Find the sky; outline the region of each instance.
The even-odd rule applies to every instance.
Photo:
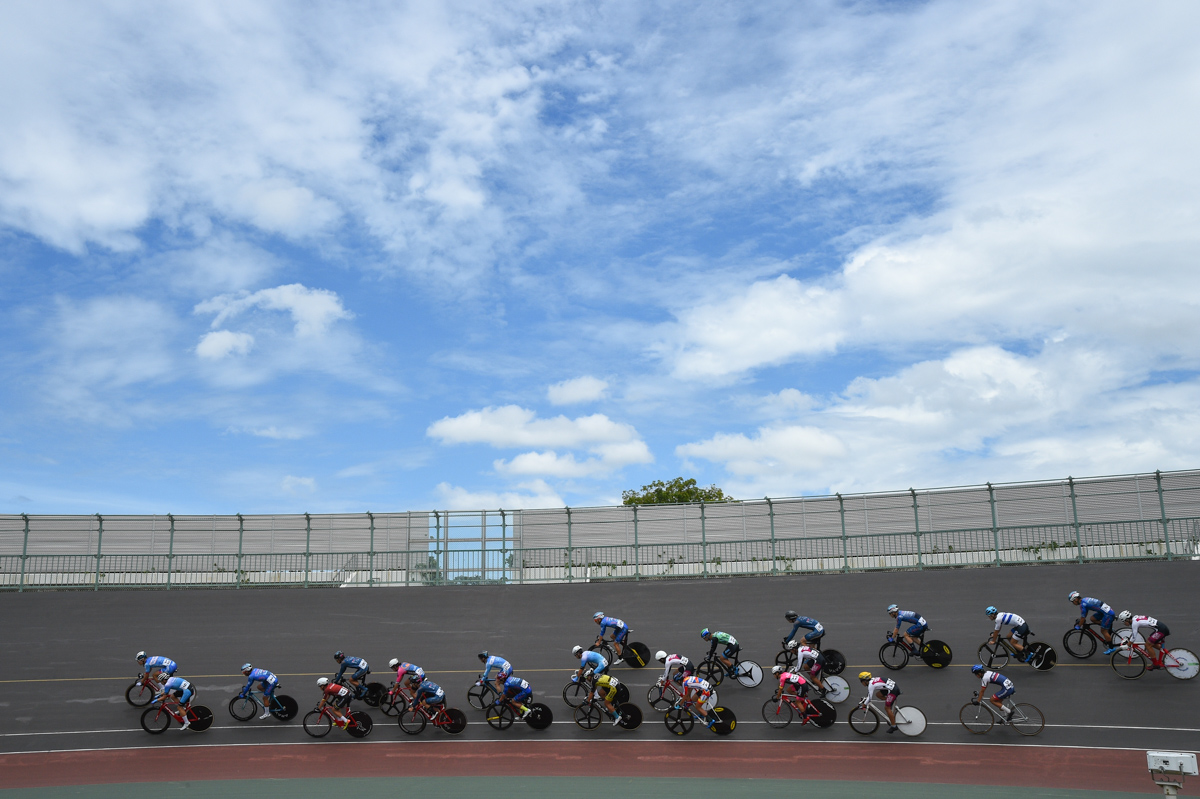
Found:
[[[1200,467],[1200,49],[1200,3],[722,2],[148,2],[13,0],[0,8],[0,513],[285,513],[582,506],[620,503],[621,491],[684,475],[740,498],[874,491]]]

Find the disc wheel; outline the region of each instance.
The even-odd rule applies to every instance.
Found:
[[[600,726],[603,719],[603,713],[596,702],[588,702],[575,708],[573,715],[575,723],[580,727],[586,730],[593,730]]]
[[[822,652],[826,662],[825,669],[825,673],[829,675],[834,676],[841,674],[844,670],[846,666],[846,661],[844,655],[839,651],[835,649],[827,649]]]
[[[870,708],[858,704],[850,713],[848,719],[851,728],[856,732],[862,735],[869,735],[874,733],[878,728],[880,723],[878,717]]]
[[[383,684],[376,682],[366,684],[366,690],[362,701],[370,707],[378,707],[384,697],[387,693],[387,689]]]
[[[998,642],[994,644],[985,643],[978,648],[977,655],[980,663],[986,668],[991,669],[995,668],[997,669],[1002,668],[1008,664],[1009,660],[1009,652]]]
[[[144,685],[139,681],[132,684],[126,689],[125,696],[127,703],[135,707],[146,707],[153,699],[155,692],[152,688]]]
[[[146,732],[153,734],[159,734],[165,731],[170,725],[172,718],[170,714],[164,709],[157,707],[149,707],[142,713],[140,721],[141,725]]]
[[[691,713],[681,708],[673,707],[664,715],[664,723],[669,732],[678,736],[683,736],[688,734],[692,729],[695,723]]]
[[[793,721],[794,711],[790,704],[785,701],[769,699],[763,704],[761,712],[763,718],[769,726],[780,729],[787,727]]]
[[[901,733],[909,737],[920,735],[925,729],[927,725],[927,720],[923,712],[914,707],[896,707],[897,725]]]
[[[467,720],[466,716],[461,710],[454,708],[446,709],[446,715],[450,720],[442,725],[442,729],[449,734],[454,735],[459,735],[467,728]]]
[[[1041,732],[1044,727],[1044,715],[1036,706],[1026,703],[1015,704],[1015,711],[1008,723],[1020,734],[1026,736],[1033,736]]]
[[[316,710],[307,713],[302,722],[305,732],[313,737],[320,738],[326,736],[332,728],[332,720],[328,714],[324,714]]]
[[[907,664],[909,657],[909,653],[907,649],[903,644],[892,641],[884,644],[879,651],[879,657],[881,664],[890,670],[899,670],[904,668]]]
[[[1139,651],[1130,649],[1114,651],[1110,658],[1110,665],[1117,674],[1125,679],[1137,679],[1146,671],[1147,659]]]
[[[737,682],[744,687],[750,688],[758,686],[761,682],[763,678],[763,671],[759,664],[753,661],[746,660],[739,663],[737,667]]]
[[[228,710],[231,716],[239,721],[246,722],[253,718],[258,712],[259,706],[257,701],[253,697],[247,696],[245,697],[235,696],[228,702]]]
[[[836,721],[836,710],[834,705],[824,699],[817,699],[813,700],[812,704],[821,714],[811,721],[819,728],[827,728],[833,725]]]
[[[616,695],[614,699],[617,706],[629,702],[630,698],[630,692],[628,687],[624,682],[618,683]]]
[[[850,693],[849,685],[845,679],[838,676],[828,676],[825,681],[828,685],[828,689],[824,697],[828,701],[834,704],[839,704],[844,701],[849,697]]]
[[[933,640],[921,645],[920,656],[923,662],[932,668],[939,669],[948,666],[952,660],[952,652],[948,644],[939,640]]]
[[[366,713],[362,711],[356,711],[350,714],[355,723],[347,726],[346,731],[349,736],[358,739],[366,738],[370,733],[373,727],[373,722],[370,716]]]
[[[637,729],[641,724],[643,720],[643,714],[640,708],[629,702],[618,705],[618,710],[621,714],[621,720],[617,725],[623,729],[630,730]]]
[[[1200,661],[1195,653],[1183,648],[1175,648],[1168,651],[1163,658],[1164,667],[1168,674],[1176,679],[1187,680],[1194,678],[1200,671]]]
[[[486,683],[481,684],[477,683],[470,688],[467,693],[469,705],[477,710],[483,710],[489,707],[495,701],[496,695],[496,691],[490,684]]]
[[[214,720],[214,715],[208,707],[200,705],[192,707],[189,712],[189,716],[190,723],[188,729],[195,732],[201,732],[207,730],[212,724]]]
[[[504,730],[511,726],[515,720],[515,714],[511,707],[506,703],[498,703],[490,706],[485,710],[485,717],[488,725],[498,730]]]
[[[1038,642],[1030,645],[1032,656],[1029,662],[1036,670],[1043,671],[1047,671],[1053,669],[1057,661],[1056,651],[1048,645],[1042,642]]]
[[[986,734],[994,724],[994,715],[979,702],[969,702],[960,709],[960,721],[967,730],[974,734]]]
[[[634,668],[643,668],[650,660],[650,653],[648,648],[643,642],[633,642],[625,646],[624,662],[628,665]]]
[[[567,705],[573,708],[579,707],[587,700],[590,690],[587,686],[580,682],[571,682],[566,685],[563,690],[563,698]]]
[[[414,707],[409,707],[398,715],[398,724],[402,731],[409,735],[418,735],[423,731],[427,723],[427,719],[421,711]]]
[[[1063,643],[1065,650],[1073,657],[1079,659],[1089,658],[1096,651],[1096,639],[1086,631],[1082,629],[1073,629],[1064,634]]]
[[[298,703],[293,697],[286,695],[280,695],[275,697],[276,701],[273,704],[271,711],[272,716],[280,721],[286,721],[290,720],[296,716],[298,712]]]
[[[710,711],[710,715],[715,715],[716,719],[711,728],[712,732],[719,736],[726,736],[732,733],[736,726],[736,717],[733,711],[729,709],[721,707],[717,707]]]
[[[551,725],[553,721],[553,715],[551,709],[545,704],[536,703],[529,706],[531,712],[525,719],[528,726],[535,730],[540,730],[545,729]]]

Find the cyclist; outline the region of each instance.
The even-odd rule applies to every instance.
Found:
[[[270,716],[272,702],[275,690],[279,685],[277,677],[270,671],[259,668],[253,668],[252,664],[246,662],[241,669],[242,674],[247,677],[247,683],[239,694],[239,698],[245,698],[249,693],[255,682],[260,682],[262,685],[264,713],[258,718],[264,719]]]
[[[902,638],[912,652],[918,652],[918,647],[914,636],[922,635],[929,627],[927,621],[918,612],[902,610],[895,604],[890,604],[887,610],[888,614],[897,620],[895,630],[898,635],[902,623],[910,623],[910,627],[903,633]]]
[[[531,708],[523,703],[529,700],[533,694],[530,684],[524,679],[514,676],[510,676],[503,682],[501,693],[508,702],[520,709],[520,718],[524,719],[530,714]]]
[[[681,701],[683,705],[692,704],[700,714],[706,727],[711,728],[717,719],[710,719],[705,706],[712,693],[712,687],[710,683],[697,675],[691,675],[684,679],[682,685],[684,689],[683,696]]]
[[[800,673],[787,670],[783,665],[777,665],[772,668],[772,674],[779,678],[779,684],[772,699],[777,702],[785,693],[806,699],[810,684]]]
[[[994,670],[986,670],[981,664],[975,664],[971,670],[974,675],[982,677],[981,689],[979,698],[982,702],[989,683],[998,685],[1002,687],[988,699],[999,709],[1004,709],[1003,699],[1015,693],[1015,686],[1011,679]],[[1011,719],[1013,710],[1008,710],[1004,717],[1006,721]]]
[[[486,682],[489,678],[490,672],[494,668],[498,671],[495,679],[495,687],[498,692],[503,693],[506,680],[512,676],[513,670],[512,664],[502,657],[489,655],[488,650],[483,650],[478,655],[479,659],[484,663],[485,669],[481,677],[482,681]]]
[[[994,606],[988,606],[985,610],[985,615],[995,622],[995,628],[988,640],[988,644],[994,645],[998,640],[1001,634],[1001,628],[1005,625],[1011,626],[1008,640],[1023,662],[1027,662],[1033,654],[1025,652],[1025,640],[1029,634],[1029,627],[1025,620],[1017,614],[1006,612],[1002,613]]]
[[[668,655],[664,650],[660,650],[655,654],[658,662],[664,663],[663,681],[671,679],[678,683],[682,683],[683,679],[694,672],[696,666],[685,656],[674,654]],[[678,668],[673,677],[670,673],[672,668]]]
[[[825,629],[818,620],[805,616],[800,616],[794,611],[789,610],[784,614],[787,621],[793,623],[793,627],[784,640],[785,645],[794,639],[801,627],[810,631],[804,635],[804,642],[809,645],[818,644],[825,633]]]
[[[396,658],[389,661],[389,668],[396,671],[396,681],[400,682],[405,679],[406,675],[419,671],[423,678],[424,673],[422,669],[414,664],[407,662],[403,662]]]
[[[436,705],[443,705],[445,701],[445,697],[444,690],[437,684],[427,679],[423,679],[416,688],[414,695],[414,700],[418,702],[427,709]]]
[[[1090,597],[1082,597],[1078,591],[1071,591],[1069,595],[1069,601],[1080,607],[1081,611],[1080,617],[1074,626],[1079,629],[1085,621],[1089,612],[1093,612],[1092,621],[1100,624],[1102,638],[1110,646],[1103,654],[1110,654],[1118,648],[1112,645],[1112,626],[1115,619],[1115,613],[1109,605],[1101,600]]]
[[[894,680],[874,677],[867,671],[863,671],[858,676],[860,683],[866,687],[867,695],[863,702],[864,706],[873,699],[885,699],[885,711],[889,720],[888,734],[894,733],[898,728],[896,721],[894,705],[896,698],[902,693]]]
[[[788,643],[788,649],[795,649],[797,657],[795,670],[798,674],[808,665],[810,676],[820,687],[822,691],[827,691],[828,687],[821,673],[826,664],[824,656],[820,651],[808,646],[795,646],[797,642],[793,640]]]
[[[704,628],[701,632],[702,639],[711,642],[708,658],[712,660],[718,644],[723,644],[725,648],[722,655],[716,658],[723,666],[730,677],[737,678],[732,661],[728,658],[734,658],[741,649],[737,641],[731,634],[723,632],[711,632],[708,628]]]
[[[614,617],[605,616],[603,612],[596,612],[593,617],[596,624],[600,625],[600,634],[595,642],[599,644],[604,638],[605,634],[610,628],[613,632],[612,642],[617,656],[623,658],[623,647],[631,630],[623,621]]]
[[[572,653],[574,656],[580,658],[580,666],[576,671],[572,681],[577,681],[582,678],[585,672],[590,669],[593,675],[599,676],[603,674],[609,665],[607,661],[600,653],[588,650],[586,652],[582,647],[577,645],[573,648]]]
[[[598,677],[595,682],[594,698],[602,700],[610,715],[613,719],[613,725],[617,726],[623,717],[614,704],[620,682],[616,678],[605,674]]]
[[[349,722],[349,718],[343,711],[347,709],[354,693],[347,687],[331,681],[327,677],[322,677],[317,680],[317,684],[322,690],[322,697],[317,706],[318,710],[328,706],[338,726],[345,729]]]
[[[1119,620],[1131,626],[1133,640],[1137,640],[1139,635],[1145,643],[1147,650],[1153,660],[1147,669],[1151,670],[1160,668],[1154,661],[1158,661],[1164,648],[1164,640],[1170,633],[1169,627],[1155,618],[1145,615],[1135,615],[1126,610],[1119,615]]]
[[[353,673],[347,678],[347,682],[353,687],[356,697],[360,698],[365,692],[365,688],[362,684],[366,677],[370,672],[367,662],[363,659],[358,657],[348,657],[340,650],[334,653],[334,659],[339,665],[339,669],[335,677],[335,681],[340,680],[348,669],[354,669]]]
[[[171,694],[175,697],[180,708],[183,719],[181,729],[187,729],[190,725],[190,701],[195,694],[195,689],[189,681],[181,677],[171,676],[164,672],[159,672],[154,678],[161,684],[155,696],[154,701],[162,700]]]
[[[173,676],[178,668],[176,662],[164,656],[157,656],[147,657],[145,651],[141,651],[136,655],[136,659],[141,665],[147,677],[152,678],[156,676],[156,673],[164,673],[169,676]]]

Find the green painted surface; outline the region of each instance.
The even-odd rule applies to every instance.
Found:
[[[887,799],[947,799],[968,796],[972,799],[1117,799],[1159,793],[1147,779],[1147,793],[1102,792],[1078,790],[845,781],[680,779],[628,778],[501,777],[413,778],[246,780],[152,783],[0,790],[1,799],[123,799],[148,796],[157,799],[223,799],[227,797],[253,797],[257,799],[326,799],[333,797],[352,797],[356,799],[397,799],[408,796],[433,797],[485,797],[489,799],[553,799],[597,792],[619,796],[642,797],[685,797],[689,799],[773,799],[795,795],[861,797]]]

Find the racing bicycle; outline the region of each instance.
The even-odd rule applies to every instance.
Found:
[[[414,702],[403,712],[398,716],[398,723],[401,729],[408,735],[417,735],[425,729],[427,723],[431,723],[451,735],[457,735],[463,732],[468,724],[465,714],[460,710],[453,708],[446,708],[444,704],[426,705],[420,702]]]
[[[733,677],[741,685],[748,688],[755,687],[761,683],[764,674],[758,663],[748,660],[740,660],[740,650],[733,654],[733,665],[728,670],[719,659],[716,652],[704,659],[697,667],[697,674],[707,680],[714,688],[720,685],[726,676]]]
[[[881,700],[868,698],[861,701],[849,714],[848,721],[852,729],[862,735],[871,735],[879,729],[881,723],[891,725]],[[925,730],[927,723],[924,713],[914,706],[897,706],[893,708],[896,719],[896,725],[901,733],[907,736],[917,736]]]
[[[382,683],[376,682],[364,683],[359,684],[353,698],[362,701],[369,706],[377,708],[388,693],[388,689]],[[331,682],[338,685],[347,685],[345,677],[341,678],[331,678]]]
[[[1094,654],[1099,643],[1107,649],[1109,645],[1098,630],[1100,625],[1087,619],[1082,624],[1078,623],[1064,634],[1063,639],[1064,648],[1072,656],[1078,659],[1086,659]],[[1119,645],[1132,636],[1132,631],[1129,627],[1112,631],[1112,637],[1113,645]]]
[[[602,700],[597,698],[593,692],[583,704],[574,709],[574,720],[577,725],[586,730],[593,730],[600,726],[605,718],[611,720],[615,717],[610,713]],[[617,711],[622,715],[616,726],[630,731],[639,727],[643,720],[642,711],[634,704],[626,702],[617,704]]]
[[[500,730],[506,729],[514,724],[520,716],[518,711],[511,701],[504,697],[499,697],[485,709],[485,718],[488,724],[494,728]],[[544,704],[530,702],[527,706],[530,712],[524,719],[528,726],[537,731],[549,727],[553,720],[552,710]]]
[[[397,716],[405,711],[411,702],[413,693],[403,685],[403,680],[393,681],[381,698],[379,704],[380,709],[386,716]]]
[[[140,672],[133,683],[126,689],[125,694],[126,701],[133,707],[145,707],[153,701],[158,689],[154,679],[144,672]]]
[[[1021,735],[1030,736],[1037,735],[1044,727],[1044,715],[1036,706],[1026,703],[1014,703],[1009,699],[1004,700],[1003,712],[989,700],[980,696],[980,692],[973,692],[973,699],[960,709],[960,721],[967,730],[975,734],[985,734],[998,722],[1002,725],[1008,724]]]
[[[268,699],[261,690],[251,690],[245,695],[239,695],[234,697],[229,701],[228,710],[235,719],[243,722],[248,721],[258,715],[265,703],[269,700],[271,716],[280,721],[287,721],[295,717],[298,712],[298,704],[293,697],[286,695],[273,695]]]
[[[892,630],[888,630],[886,636],[887,642],[879,649],[879,658],[882,664],[890,670],[899,670],[904,668],[912,657],[918,657],[930,667],[939,669],[949,665],[952,659],[952,653],[948,644],[939,640],[924,641],[924,632],[916,637],[917,643],[916,647],[911,647],[901,638],[897,638]]]
[[[302,722],[305,732],[313,737],[319,738],[326,736],[335,725],[342,726],[335,717],[329,704],[315,708],[306,715]],[[364,711],[354,711],[347,714],[344,728],[347,734],[355,738],[362,739],[369,735],[373,727],[372,718]]]
[[[828,728],[836,722],[836,710],[831,703],[822,698],[811,700],[789,692],[781,695],[767,700],[762,707],[762,715],[767,724],[776,728],[783,728],[789,725],[794,717],[798,717],[802,726],[812,722],[817,728]]]
[[[1147,669],[1147,665],[1164,670],[1171,676],[1182,680],[1193,679],[1200,671],[1200,664],[1195,653],[1183,648],[1175,648],[1168,650],[1161,648],[1157,658],[1151,656],[1143,641],[1131,638],[1126,640],[1118,651],[1111,654],[1110,663],[1114,671],[1124,679],[1138,679]]]
[[[994,645],[987,641],[978,648],[978,659],[985,667],[997,669],[1006,666],[1011,658],[1018,662],[1026,662],[1023,655],[1017,652],[1008,638],[1000,637]],[[1046,671],[1052,669],[1057,661],[1057,655],[1054,649],[1043,642],[1026,642],[1026,653],[1031,655],[1028,662],[1034,669]]]
[[[815,650],[820,651],[826,661],[822,672],[831,675],[838,675],[844,670],[846,663],[844,655],[836,649],[822,649],[820,644],[823,636],[812,641],[799,640],[801,645],[806,645]],[[789,670],[796,664],[797,658],[796,650],[788,648],[789,639],[784,639],[781,650],[777,655],[775,661],[776,665],[782,665]]]
[[[469,688],[467,693],[469,705],[478,710],[483,710],[493,705],[497,700],[499,693],[492,682],[484,680],[482,674],[477,677],[476,682]]]
[[[146,732],[153,734],[159,734],[165,731],[170,725],[172,720],[181,725],[185,719],[185,712],[182,706],[177,702],[165,698],[144,710],[140,720],[141,725]],[[186,718],[189,723],[188,729],[198,732],[206,731],[213,723],[213,714],[208,707],[200,705],[192,705],[186,711]]]
[[[704,718],[695,708],[693,702],[679,702],[666,712],[664,719],[665,726],[673,734],[680,736],[688,734],[698,721],[701,725],[707,724]],[[736,726],[736,717],[732,710],[721,707],[715,707],[708,711],[709,717],[716,720],[710,728],[716,735],[723,736],[729,735]]]
[[[650,687],[647,693],[647,699],[650,705],[654,710],[665,713],[673,706],[682,699],[683,693],[674,680],[670,679],[666,680],[660,677],[656,683]],[[718,703],[718,692],[714,688],[705,704],[705,710],[710,710]]]
[[[595,680],[588,674],[584,679],[573,679],[565,685],[562,694],[567,705],[573,708],[581,706],[595,690]],[[622,682],[618,682],[616,700],[617,705],[631,701],[628,687]]]

